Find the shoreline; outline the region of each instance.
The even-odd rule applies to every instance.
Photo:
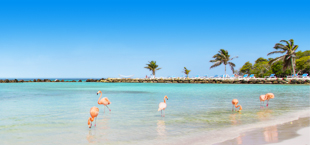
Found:
[[[90,82],[111,83],[182,83],[203,84],[310,84],[310,78],[144,78],[137,78],[133,79],[129,78],[103,78],[101,79],[69,79],[65,80],[63,79],[59,80],[45,79],[22,80],[14,79],[11,80],[7,79],[4,80],[0,79],[0,83],[16,83],[37,82]]]
[[[310,118],[309,116],[307,117],[301,117],[296,120],[291,121],[281,124],[274,125],[266,127],[256,129],[244,132],[239,134],[239,136],[222,142],[216,143],[213,145],[217,145],[246,144],[261,144],[276,145],[285,144],[290,145],[298,142],[298,144],[310,144],[310,137],[309,139],[310,131]]]

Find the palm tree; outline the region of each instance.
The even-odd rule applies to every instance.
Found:
[[[282,53],[282,54],[286,52],[286,54],[282,56],[275,58],[269,61],[270,66],[271,65],[276,62],[280,60],[283,60],[283,70],[285,70],[289,67],[291,66],[294,77],[295,75],[295,69],[294,69],[296,53],[295,54],[296,49],[297,51],[298,45],[294,45],[294,40],[292,39],[290,39],[289,42],[285,40],[281,40],[280,42],[284,42],[287,44],[285,45],[284,45],[280,43],[276,43],[274,47],[273,48],[279,51],[274,51],[267,54],[267,56],[276,53]]]
[[[225,76],[226,74],[226,65],[228,64],[230,65],[231,69],[233,72],[234,74],[234,70],[235,64],[231,62],[228,61],[235,59],[233,58],[238,58],[238,56],[236,56],[232,58],[230,58],[230,55],[229,55],[227,50],[221,49],[220,50],[217,54],[212,57],[216,59],[212,60],[209,61],[214,63],[210,68],[210,69],[218,66],[222,64],[224,64],[225,66]]]
[[[185,73],[188,79],[189,76],[188,75],[191,70],[188,70],[185,66],[184,68],[184,72],[182,73]]]
[[[162,68],[158,68],[158,64],[157,66],[156,61],[153,61],[149,62],[149,64],[146,64],[147,66],[143,68],[150,69],[148,70],[152,71],[153,76],[155,77],[155,72],[156,70],[160,70]]]

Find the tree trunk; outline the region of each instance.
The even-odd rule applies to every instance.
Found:
[[[295,75],[294,62],[292,56],[291,59],[291,63],[293,72],[293,76],[295,76]]]
[[[153,70],[153,76],[155,79],[155,70]]]
[[[226,75],[226,64],[225,66],[225,77]]]

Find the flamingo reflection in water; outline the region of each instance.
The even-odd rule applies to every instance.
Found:
[[[158,120],[157,125],[157,130],[158,136],[166,136],[167,132],[166,131],[165,121],[163,120]]]
[[[266,142],[271,143],[278,142],[278,132],[276,124],[275,126],[273,126],[265,127],[263,133],[264,139]],[[264,121],[269,120],[271,116],[272,110],[268,109],[267,110],[263,110],[257,113],[257,115],[260,121]]]

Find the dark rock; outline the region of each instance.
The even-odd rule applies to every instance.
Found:
[[[296,79],[292,79],[291,82],[292,83],[297,83],[297,80]]]

